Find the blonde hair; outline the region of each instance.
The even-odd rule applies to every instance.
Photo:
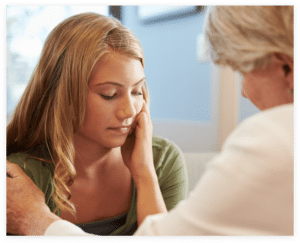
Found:
[[[294,54],[294,10],[293,6],[215,6],[209,8],[205,21],[204,30],[209,45],[208,46],[213,62],[219,65],[226,65],[230,66],[235,70],[244,72],[248,72],[256,68],[263,67],[268,64],[272,53],[284,53],[293,58]]]
[[[71,196],[69,186],[73,184],[76,174],[74,166],[74,134],[82,125],[85,112],[88,83],[94,68],[98,61],[108,53],[117,52],[138,59],[144,68],[144,56],[140,43],[133,33],[122,25],[118,20],[95,13],[83,13],[66,19],[53,29],[47,38],[40,59],[23,95],[15,110],[11,121],[7,127],[7,155],[21,151],[27,151],[41,144],[46,144],[51,159],[55,166],[53,181],[55,185],[54,200],[58,208],[75,214],[75,206],[69,201]],[[149,96],[146,84],[143,88],[144,99],[149,103]],[[43,162],[45,158],[40,158]]]

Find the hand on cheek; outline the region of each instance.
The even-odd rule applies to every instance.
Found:
[[[128,137],[125,143],[121,149],[124,162],[131,172],[133,178],[141,178],[149,175],[155,172],[153,161],[152,148],[152,126],[149,109],[148,105],[144,101],[142,108],[140,112],[136,117],[135,122],[135,127],[132,132]]]
[[[145,101],[146,100],[142,100],[139,105],[137,109],[137,114],[134,119],[134,120],[130,129],[129,135],[133,134],[132,133],[135,129],[137,125],[137,121],[139,117],[139,116],[141,113],[144,105],[147,105]]]
[[[136,133],[135,138],[136,140],[140,140],[141,144],[147,145],[145,144],[150,143],[152,144],[152,131],[153,129],[151,120],[150,115],[149,107],[147,103],[145,101],[141,110],[136,120],[137,123],[136,128]]]

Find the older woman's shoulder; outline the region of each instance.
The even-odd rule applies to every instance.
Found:
[[[242,121],[241,125],[249,125],[253,124],[270,122],[290,126],[292,126],[293,119],[294,105],[292,104],[284,104],[286,105],[282,105],[271,108],[263,111],[247,119],[243,122]]]
[[[293,105],[284,105],[263,111],[260,113],[243,121],[232,133],[227,139],[223,146],[222,150],[228,154],[234,154],[235,156],[239,156],[244,165],[248,159],[250,165],[254,165],[260,168],[264,167],[270,170],[282,171],[283,168],[293,168],[293,152],[294,148],[293,139],[294,135],[293,126]]]
[[[260,113],[266,116],[276,116],[276,117],[284,115],[293,115],[294,108],[294,104],[292,103],[288,103],[290,104],[286,104],[278,106],[265,110],[262,112]]]

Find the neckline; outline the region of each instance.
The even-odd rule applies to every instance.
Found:
[[[108,222],[116,220],[119,218],[121,218],[127,214],[126,219],[126,220],[125,224],[118,229],[117,230],[124,229],[122,228],[126,227],[132,214],[134,213],[135,205],[135,193],[136,195],[135,190],[136,192],[135,185],[133,179],[131,179],[131,189],[132,187],[131,199],[129,211],[121,215],[118,215],[114,217],[105,219],[99,220],[83,223],[78,223],[75,225],[88,225],[93,224],[102,223],[106,221]]]

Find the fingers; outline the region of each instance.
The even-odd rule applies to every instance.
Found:
[[[151,123],[150,112],[148,104],[145,102],[144,102],[141,110],[138,116],[138,118],[137,122],[139,123],[140,121],[145,122],[149,124]]]
[[[13,167],[15,167],[12,165],[15,165],[7,160],[6,163],[7,161],[6,166],[6,170],[8,178],[9,177],[16,177],[16,175]]]
[[[145,137],[140,135],[145,134],[146,134],[149,139],[152,138],[152,132],[153,128],[150,116],[150,112],[148,104],[145,101],[144,103],[141,111],[139,114],[136,119],[137,124],[138,132],[137,136],[140,138]]]
[[[143,101],[142,110],[140,111],[149,111],[149,108],[147,103],[145,102],[147,101]]]
[[[11,162],[7,160],[7,164],[5,165],[7,165],[6,170],[8,176],[14,178],[18,177],[24,174],[25,174],[21,168],[16,164],[12,163]]]
[[[142,121],[146,119],[147,122],[150,123],[151,123],[150,112],[148,104],[144,101],[143,102],[142,107],[140,111],[132,125],[131,129],[129,133],[130,136],[134,131],[137,125],[138,124]],[[145,118],[142,118],[143,117]]]
[[[150,119],[150,112],[149,105],[144,101],[141,112],[145,112],[147,114],[149,121]]]

